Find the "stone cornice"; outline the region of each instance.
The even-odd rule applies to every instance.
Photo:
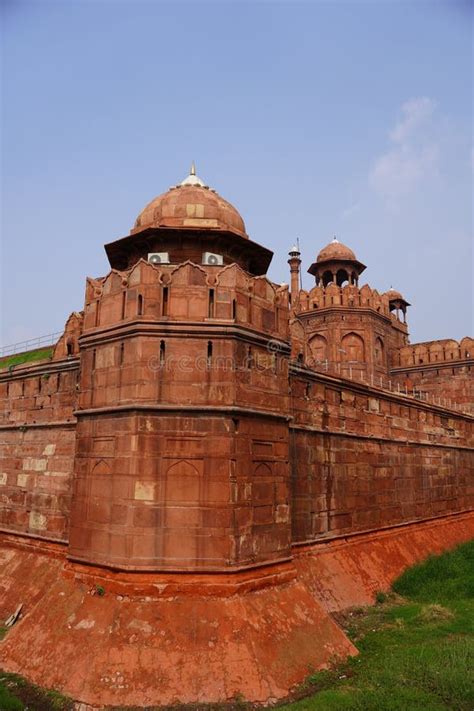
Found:
[[[63,360],[42,362],[37,364],[26,365],[24,366],[20,365],[11,370],[0,371],[0,382],[13,380],[26,377],[35,376],[48,375],[60,372],[72,371],[79,368],[79,357],[71,357]]]
[[[474,358],[466,358],[464,359],[459,359],[448,361],[447,360],[413,364],[413,365],[394,366],[390,368],[390,373],[397,374],[401,374],[407,372],[422,372],[430,370],[434,370],[470,366],[474,366]]]
[[[75,428],[78,420],[72,419],[70,420],[38,422],[30,423],[26,422],[22,423],[14,423],[0,424],[0,431],[7,430],[13,430],[17,429],[23,431],[32,428]]]
[[[77,410],[73,413],[76,417],[89,416],[93,416],[105,414],[117,414],[129,412],[143,413],[171,413],[175,412],[182,413],[196,414],[204,413],[209,415],[248,416],[252,417],[255,416],[282,420],[287,421],[292,420],[291,416],[272,411],[261,410],[252,408],[229,405],[220,406],[206,405],[155,404],[151,405],[147,404],[134,404],[129,404],[105,407],[91,408]]]
[[[398,438],[367,434],[354,433],[341,430],[333,430],[314,427],[309,425],[299,424],[290,424],[288,429],[296,431],[303,431],[312,433],[337,437],[344,437],[367,440],[373,442],[383,442],[397,445],[410,446],[434,447],[467,451],[474,451],[474,447],[465,446],[457,444],[447,444],[436,442],[423,440],[423,441]]]
[[[273,346],[272,350],[277,351],[282,354],[288,355],[291,348],[289,341],[284,341],[280,337],[269,334],[264,335],[259,331],[237,325],[232,322],[226,322],[209,320],[204,322],[182,321],[166,321],[164,319],[159,322],[153,322],[142,320],[136,320],[129,322],[124,322],[117,325],[83,334],[80,338],[80,348],[89,347],[100,344],[137,336],[153,336],[158,338],[173,337],[191,337],[207,339],[214,338],[227,339],[232,338],[257,345],[261,345],[265,347],[271,342]]]

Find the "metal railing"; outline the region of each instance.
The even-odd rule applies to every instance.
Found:
[[[474,414],[471,410],[468,405],[454,401],[450,398],[446,398],[431,391],[423,389],[414,384],[410,389],[406,384],[402,385],[399,381],[391,379],[385,376],[373,373],[369,376],[356,362],[332,362],[328,360],[316,360],[312,359],[309,365],[313,370],[325,373],[357,382],[376,388],[409,398],[457,411],[470,415]]]
[[[55,345],[64,331],[60,331],[31,339],[0,347],[0,358],[3,357],[37,349],[48,346]]]

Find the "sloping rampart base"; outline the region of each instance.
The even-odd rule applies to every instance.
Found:
[[[143,595],[130,597],[108,592],[106,580],[101,579],[105,595],[90,594],[94,585],[63,574],[64,563],[42,554],[10,548],[4,550],[4,566],[0,612],[4,617],[23,601],[26,615],[8,634],[0,648],[0,665],[6,670],[20,673],[42,686],[58,689],[81,701],[100,706],[107,705],[140,706],[198,701],[225,701],[239,696],[258,701],[285,696],[290,688],[313,670],[326,665],[332,659],[356,652],[342,631],[298,580],[241,594],[221,597],[185,593],[170,597]]]
[[[395,579],[407,568],[426,558],[431,554],[438,554],[474,537],[474,513],[467,513],[424,522],[409,524],[369,534],[355,535],[347,538],[294,549],[295,563],[299,578],[327,611],[338,611],[352,606],[373,604],[376,591],[388,590]]]
[[[239,697],[262,702],[283,697],[310,672],[357,651],[329,615],[329,611],[372,602],[375,590],[385,589],[408,565],[474,537],[474,517],[465,515],[411,525],[296,550],[295,565],[298,577],[292,580],[286,568],[286,582],[277,582],[260,587],[247,585],[240,594],[206,594],[202,581],[191,592],[161,584],[158,576],[132,583],[127,596],[127,576],[121,581],[106,571],[77,569],[66,562],[63,549],[53,547],[48,551],[15,544],[6,535],[0,557],[2,568],[0,587],[0,619],[4,619],[22,602],[25,614],[0,645],[0,665],[6,670],[21,673],[38,684],[63,691],[74,698],[100,708],[107,705],[140,706],[199,701],[217,702]],[[97,594],[96,583],[105,588],[104,596]]]

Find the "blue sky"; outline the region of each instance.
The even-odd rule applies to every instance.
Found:
[[[299,236],[306,271],[318,251],[336,234],[368,267],[363,277],[381,292],[393,285],[412,303],[409,316],[411,342],[468,335],[472,330],[472,212],[473,164],[472,141],[472,18],[470,2],[200,2],[80,1],[58,2],[2,0],[2,343],[6,344],[61,329],[70,312],[83,308],[85,276],[101,276],[109,271],[103,245],[127,234],[137,214],[149,200],[186,176],[192,158],[200,176],[240,210],[252,238],[276,252],[268,275],[277,282],[288,281],[287,251]],[[312,276],[305,274],[304,286],[312,285]]]

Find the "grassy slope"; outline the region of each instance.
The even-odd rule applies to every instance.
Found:
[[[54,348],[55,347],[51,346],[9,356],[0,359],[0,369],[15,366],[46,359],[51,358]]]
[[[472,672],[474,665],[474,541],[438,557],[434,557],[406,571],[394,584],[394,593],[383,603],[364,610],[355,610],[344,615],[341,621],[362,654],[333,671],[315,674],[309,682],[322,690],[307,699],[283,707],[295,711],[439,711],[443,710],[470,711],[474,708],[474,682]]]
[[[339,620],[360,651],[360,655],[330,671],[314,674],[300,691],[313,695],[296,702],[279,707],[280,711],[404,711],[472,711],[474,707],[474,682],[472,672],[474,665],[474,541],[438,557],[433,557],[405,572],[394,584],[394,592],[387,596],[379,595],[380,603],[372,607],[354,609],[339,616]],[[72,702],[52,692],[45,692],[15,676],[0,673],[0,711],[52,711],[72,709]],[[222,709],[226,706],[198,704],[195,709]],[[233,709],[252,708],[242,701],[233,705]]]

